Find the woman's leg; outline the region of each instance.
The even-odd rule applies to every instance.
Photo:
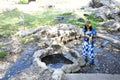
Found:
[[[88,49],[89,45],[88,47],[88,42],[84,41],[83,40],[82,49],[82,55],[86,62],[89,61],[87,59]]]
[[[94,46],[91,44],[89,44],[88,51],[88,56],[89,64],[93,65],[94,63],[94,57],[95,59],[94,52]]]

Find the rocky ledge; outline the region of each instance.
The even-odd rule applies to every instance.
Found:
[[[36,28],[18,32],[16,35],[20,37],[13,38],[13,40],[11,41],[14,45],[13,46],[12,52],[19,53],[20,55],[16,61],[6,70],[4,70],[5,75],[4,76],[2,79],[3,80],[28,80],[26,79],[33,80],[64,80],[65,77],[64,77],[66,73],[73,73],[78,71],[80,72],[84,72],[86,70],[91,72],[91,71],[95,72],[104,72],[109,69],[108,68],[104,66],[101,65],[104,64],[105,61],[100,60],[96,60],[96,66],[100,67],[100,70],[98,71],[94,68],[84,67],[85,63],[84,59],[81,56],[82,43],[81,36],[81,28],[79,28],[76,26],[68,24],[60,24],[52,26],[40,27]],[[119,64],[118,60],[114,57],[111,57],[111,53],[107,53],[106,51],[111,51],[107,49],[113,49],[113,48],[109,42],[102,39],[97,40],[95,46],[100,47],[105,49],[95,49],[96,57],[98,59],[100,59],[106,57],[108,58],[104,58],[109,60],[109,56],[116,62],[115,66],[118,66],[116,69],[118,70],[119,69]],[[43,58],[50,55],[54,55],[56,54],[62,54],[64,57],[72,62],[72,64],[64,64],[59,68],[55,68],[48,66],[47,65],[42,59]],[[120,71],[117,71],[111,70],[112,67],[109,67],[110,74],[111,73],[120,73]],[[25,39],[29,42],[23,43],[25,44],[21,43],[20,42],[21,39]],[[117,49],[114,48],[115,51],[113,52],[112,50],[112,54],[120,56],[118,55],[120,54],[115,54],[120,52],[116,52]],[[105,64],[113,65],[115,63],[109,63],[109,61],[108,60]],[[107,54],[107,56],[99,56],[102,54]],[[18,45],[20,46],[16,47],[14,47]],[[31,39],[32,36],[32,41]],[[99,63],[97,62],[100,61]]]

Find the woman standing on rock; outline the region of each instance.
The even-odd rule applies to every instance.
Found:
[[[91,22],[89,21],[87,21],[83,29],[82,30],[83,43],[82,50],[82,55],[86,62],[87,62],[91,65],[94,65],[94,38],[96,37],[96,33],[97,33],[95,29],[93,28],[92,27]]]

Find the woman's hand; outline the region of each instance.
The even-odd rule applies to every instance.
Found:
[[[89,42],[91,45],[92,41],[92,37],[89,37]]]

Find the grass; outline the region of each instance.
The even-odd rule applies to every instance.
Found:
[[[25,22],[27,22],[31,25],[28,25],[28,27],[31,26],[31,27],[42,26],[47,25],[51,25],[55,24],[55,22],[54,18],[57,14],[58,13],[54,13],[51,9],[48,9],[42,12],[38,12],[32,15],[31,14],[31,18],[30,16],[26,16]]]
[[[2,44],[0,44],[0,58],[3,58],[9,53],[7,49],[6,51],[6,47],[9,47]]]
[[[24,38],[23,37],[20,41],[20,43],[25,44],[28,42],[28,39]]]
[[[86,16],[86,19],[91,21],[93,27],[97,27],[99,23],[105,21],[103,19],[99,18],[94,18],[94,15],[92,14],[88,16]]]
[[[28,0],[20,0],[19,2],[20,4],[24,4],[28,3]]]
[[[0,51],[0,58],[5,58],[3,57],[7,55],[7,52],[3,51]]]
[[[79,27],[82,27],[84,24],[83,25],[84,21],[85,20],[78,20],[76,19],[76,15],[74,13],[70,12],[63,13],[54,11],[51,9],[46,9],[46,10],[39,12],[31,14],[26,14],[28,13],[21,12],[17,10],[9,11],[1,13],[0,14],[0,37],[8,37],[14,34],[21,29],[25,28],[24,27],[28,29],[31,28],[39,26],[49,25],[53,25],[57,23],[57,21],[55,19],[56,16],[62,16],[64,17],[64,21],[63,19],[62,23],[69,23],[75,25]],[[89,15],[91,16],[86,16],[86,20],[87,19],[91,21],[93,26],[96,27],[99,23],[99,22],[103,21],[103,20],[99,18],[96,19],[95,20],[94,15]],[[20,17],[20,16],[24,16],[22,20]]]
[[[26,28],[31,28],[39,26],[50,25],[51,25],[55,24],[55,20],[54,19],[55,13],[51,13],[53,12],[51,10],[47,10],[43,12],[39,12],[31,15],[29,14],[24,13],[17,10],[12,10],[14,11],[9,11],[1,13],[0,16],[0,37],[6,37],[10,36],[20,29],[25,27]],[[21,14],[22,15],[24,15],[24,18],[22,19],[20,19]]]
[[[0,16],[0,37],[6,37],[11,35],[12,33],[13,35],[15,31],[18,30],[19,27],[18,24],[20,20],[19,21],[19,16],[20,12],[16,10],[12,11],[10,11],[1,13]]]
[[[62,22],[67,23],[69,23],[73,25],[75,25],[79,27],[82,27],[84,25],[81,23],[84,23],[84,20],[80,19],[76,19],[76,15],[74,13],[70,12],[65,12],[67,13],[62,13],[58,15],[61,16],[62,16],[66,19]]]
[[[0,37],[6,37],[10,36],[20,29],[22,28],[23,29],[24,27],[28,29],[29,28],[31,28],[39,26],[49,25],[53,25],[57,23],[55,19],[54,20],[55,16],[62,16],[66,17],[66,20],[69,16],[73,16],[71,14],[61,13],[61,14],[58,12],[54,12],[53,10],[49,9],[46,10],[42,12],[38,12],[30,15],[31,14],[28,14],[21,12],[17,10],[10,11],[4,12],[0,14]],[[23,20],[22,18],[21,20],[20,16],[24,16]],[[67,22],[67,21],[68,20],[64,21]]]
[[[21,38],[19,41],[20,43],[25,44],[29,42],[34,40],[33,36],[31,35],[24,38]]]

